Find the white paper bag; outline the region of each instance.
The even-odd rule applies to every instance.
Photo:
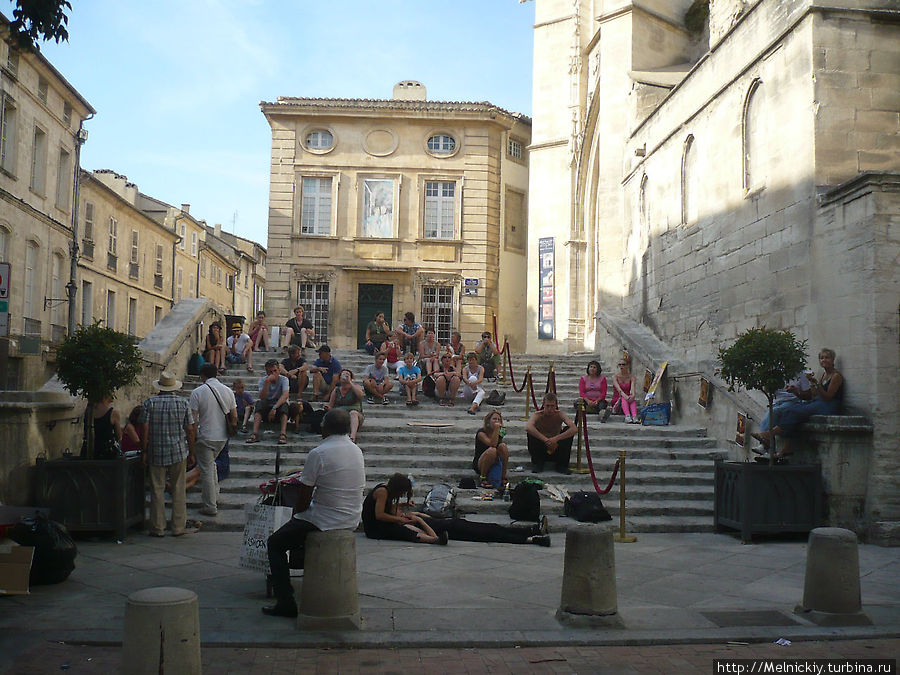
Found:
[[[278,529],[292,517],[292,508],[284,506],[274,506],[257,503],[245,505],[246,521],[239,563],[241,567],[262,572],[266,574],[270,573],[267,551],[267,538]]]

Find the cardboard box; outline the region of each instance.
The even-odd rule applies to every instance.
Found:
[[[0,544],[0,595],[29,594],[29,578],[34,551],[34,547],[19,546],[13,543]]]

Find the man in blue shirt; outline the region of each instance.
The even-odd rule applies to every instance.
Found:
[[[319,346],[318,352],[319,356],[309,368],[309,372],[313,372],[313,385],[314,401],[319,400],[328,400],[338,380],[336,376],[341,372],[342,368],[338,360],[331,355],[331,348],[326,344]]]

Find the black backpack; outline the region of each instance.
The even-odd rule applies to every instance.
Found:
[[[511,503],[508,510],[510,518],[514,520],[531,521],[538,521],[540,518],[540,498],[538,486],[534,483],[527,481],[522,481],[511,492]]]
[[[564,511],[566,516],[571,517],[580,522],[591,522],[595,523],[611,520],[611,516],[602,504],[599,493],[593,492],[580,491],[571,493],[565,500]]]

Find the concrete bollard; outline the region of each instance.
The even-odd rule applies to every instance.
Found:
[[[196,593],[185,589],[170,587],[155,587],[134,592],[128,598],[126,604],[122,672],[131,675],[157,675],[161,673],[182,673],[186,675],[199,675],[201,671],[198,600]]]
[[[298,628],[316,630],[336,630],[359,629],[360,625],[356,562],[356,541],[354,532],[350,530],[332,530],[321,532],[312,532],[306,537],[304,565],[298,620]]]
[[[559,621],[571,625],[617,627],[622,625],[617,609],[613,528],[612,524],[584,524],[580,523],[569,527],[566,533],[566,541],[560,606],[556,616]]]
[[[804,588],[802,604],[795,609],[796,613],[805,615],[815,623],[822,625],[866,625],[870,623],[867,617],[862,613],[860,589],[857,538],[854,532],[843,528],[823,527],[811,530],[808,541]]]

